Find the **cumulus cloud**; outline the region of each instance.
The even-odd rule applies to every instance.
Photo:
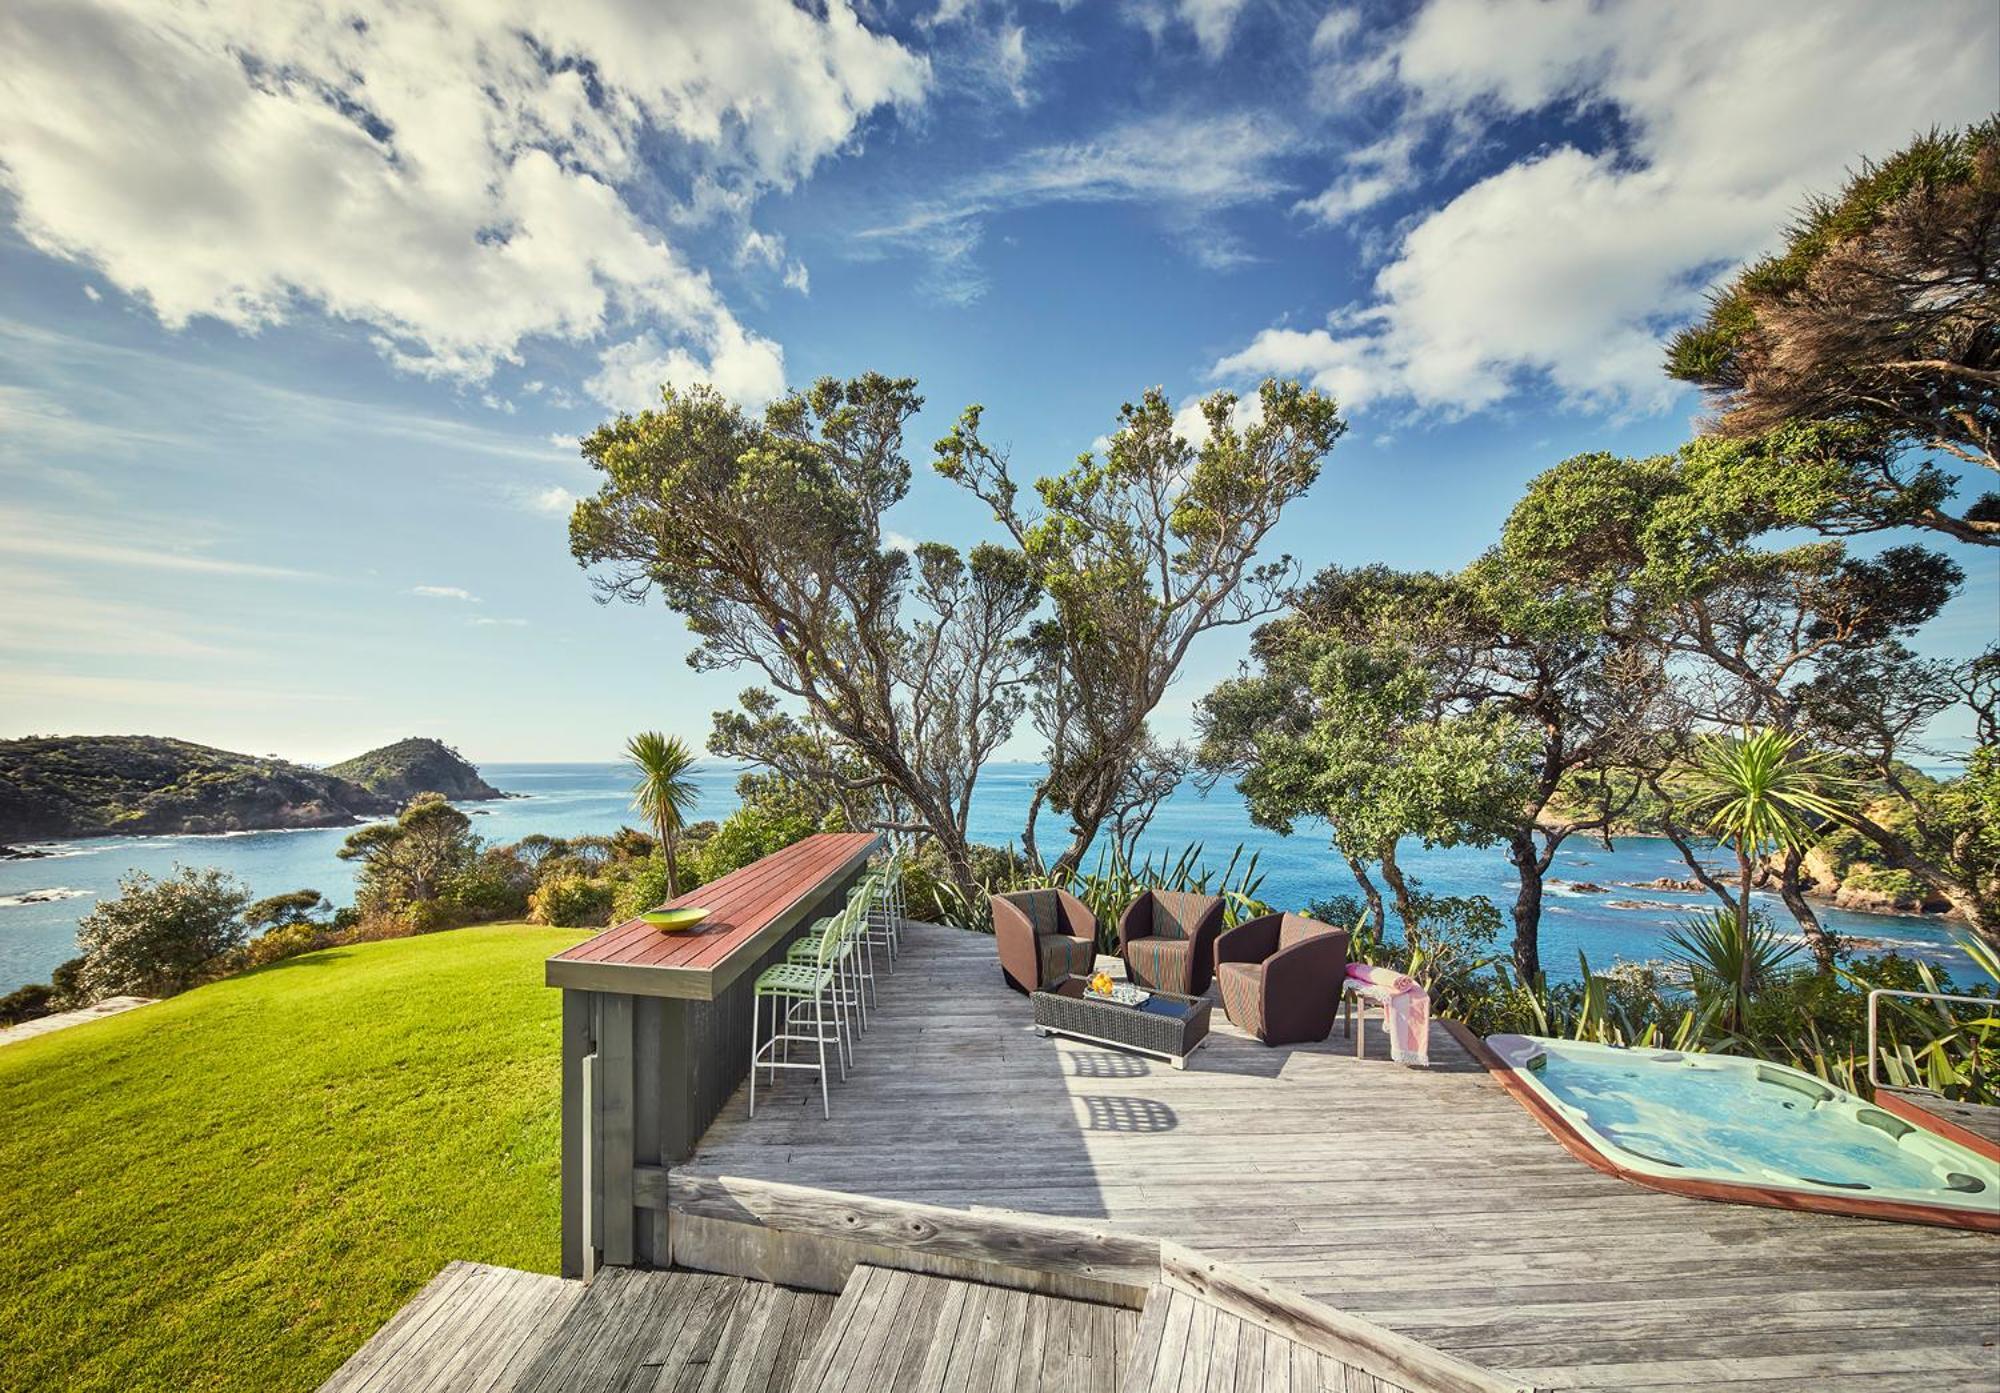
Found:
[[[599,357],[599,371],[586,381],[583,387],[600,402],[616,410],[635,410],[657,404],[663,384],[685,387],[704,380],[730,398],[754,409],[784,393],[783,351],[775,343],[732,326],[718,335],[706,363],[680,346],[667,346],[650,333],[606,349]]]
[[[1352,215],[1413,180],[1412,142],[1473,123],[1606,109],[1622,138],[1600,150],[1564,142],[1532,152],[1479,179],[1410,223],[1363,303],[1338,307],[1320,328],[1270,327],[1213,367],[1224,378],[1278,372],[1308,377],[1355,405],[1389,398],[1452,414],[1492,407],[1525,387],[1548,386],[1574,405],[1624,411],[1660,409],[1677,394],[1659,368],[1663,335],[1699,309],[1705,288],[1734,265],[1764,250],[1809,190],[1834,188],[1860,156],[1887,154],[1920,128],[1978,120],[1991,109],[2000,20],[1990,6],[1931,7],[1920,25],[1899,7],[1803,0],[1747,7],[1721,0],[1670,5],[1559,0],[1434,0],[1380,50],[1356,54],[1351,24],[1332,43],[1357,80],[1379,81],[1403,113],[1395,131],[1358,156],[1344,178],[1302,207],[1329,222]]]
[[[705,272],[636,209],[704,187],[731,190],[740,209],[759,189],[790,186],[853,138],[871,111],[919,103],[929,77],[926,61],[863,25],[843,0],[810,9],[781,0],[633,5],[584,0],[551,9],[521,0],[358,0],[335,10],[295,0],[21,0],[0,10],[0,173],[20,234],[41,251],[87,264],[174,328],[204,316],[250,332],[311,310],[366,326],[389,361],[410,372],[477,382],[520,355],[524,340],[587,341],[636,329],[664,336],[704,374],[715,356],[776,363],[779,349],[738,322]]]
[[[554,517],[568,517],[577,501],[575,494],[561,485],[550,485],[543,487],[517,487],[508,492],[516,504],[526,510]]]

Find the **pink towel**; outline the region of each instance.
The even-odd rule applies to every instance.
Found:
[[[1393,1062],[1427,1067],[1429,1009],[1428,994],[1413,978],[1390,969],[1360,964],[1348,964],[1347,977],[1386,996],[1384,1004]]]

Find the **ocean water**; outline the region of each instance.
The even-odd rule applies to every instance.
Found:
[[[241,879],[258,896],[311,887],[341,905],[353,898],[353,869],[334,855],[350,828],[179,837],[111,837],[36,844],[48,858],[0,861],[0,993],[46,977],[56,964],[75,954],[75,923],[100,899],[116,895],[119,878],[134,870],[166,875],[177,865],[220,867]],[[1706,897],[1622,885],[1687,874],[1677,854],[1664,839],[1629,838],[1611,848],[1573,839],[1558,856],[1542,922],[1542,959],[1551,977],[1575,977],[1580,949],[1595,967],[1659,956],[1661,934]],[[1201,844],[1205,860],[1219,869],[1239,843],[1258,853],[1264,900],[1284,908],[1300,908],[1316,897],[1353,890],[1346,868],[1311,827],[1284,839],[1253,825],[1240,799],[1225,784],[1206,797],[1190,785],[1161,806],[1142,845],[1142,853],[1177,855],[1182,846]],[[638,820],[629,807],[630,776],[617,764],[495,764],[481,767],[487,781],[519,798],[465,806],[481,836],[502,843],[536,832],[561,835],[610,832]],[[1499,849],[1428,850],[1406,847],[1404,865],[1433,894],[1487,894],[1504,910],[1514,894],[1514,876]],[[1821,917],[1838,933],[1958,969],[1966,962],[1941,924],[1917,917],[1861,915],[1828,910]],[[1037,767],[1003,763],[984,770],[974,802],[971,831],[975,840],[999,844],[1017,841]],[[695,774],[701,797],[692,818],[724,817],[735,805],[735,767],[705,763]],[[1061,823],[1044,817],[1044,844],[1057,840]],[[1605,893],[1577,892],[1568,882],[1601,884]],[[1790,923],[1773,899],[1774,922]]]

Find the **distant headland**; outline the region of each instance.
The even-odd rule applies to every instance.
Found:
[[[471,763],[438,739],[408,738],[320,770],[270,756],[247,755],[170,738],[147,736],[46,736],[0,741],[0,843],[118,834],[171,835],[339,826],[392,813],[415,792],[435,791],[455,800],[489,800],[507,796],[484,781]]]

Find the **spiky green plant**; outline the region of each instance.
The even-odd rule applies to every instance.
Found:
[[[639,778],[633,789],[632,806],[651,822],[658,836],[668,875],[668,898],[679,897],[678,842],[688,812],[694,807],[699,795],[698,786],[688,777],[697,756],[681,738],[647,730],[631,737],[627,746],[627,761]]]
[[[1739,872],[1736,912],[1739,925],[1752,923],[1751,898],[1757,861],[1767,852],[1810,848],[1828,825],[1847,820],[1856,786],[1828,755],[1805,748],[1801,736],[1775,729],[1746,727],[1738,734],[1705,737],[1698,746],[1687,783],[1692,810],[1704,820],[1708,831],[1735,851]],[[1831,954],[1822,953],[1822,966],[1831,967]],[[1738,990],[1747,995],[1751,984],[1740,982]]]
[[[1776,979],[1781,968],[1801,947],[1782,938],[1760,915],[1741,916],[1734,910],[1718,909],[1689,918],[1665,936],[1668,959],[1688,971],[1697,1001],[1722,1000],[1722,1028],[1740,1035],[1747,1025],[1752,997]]]

